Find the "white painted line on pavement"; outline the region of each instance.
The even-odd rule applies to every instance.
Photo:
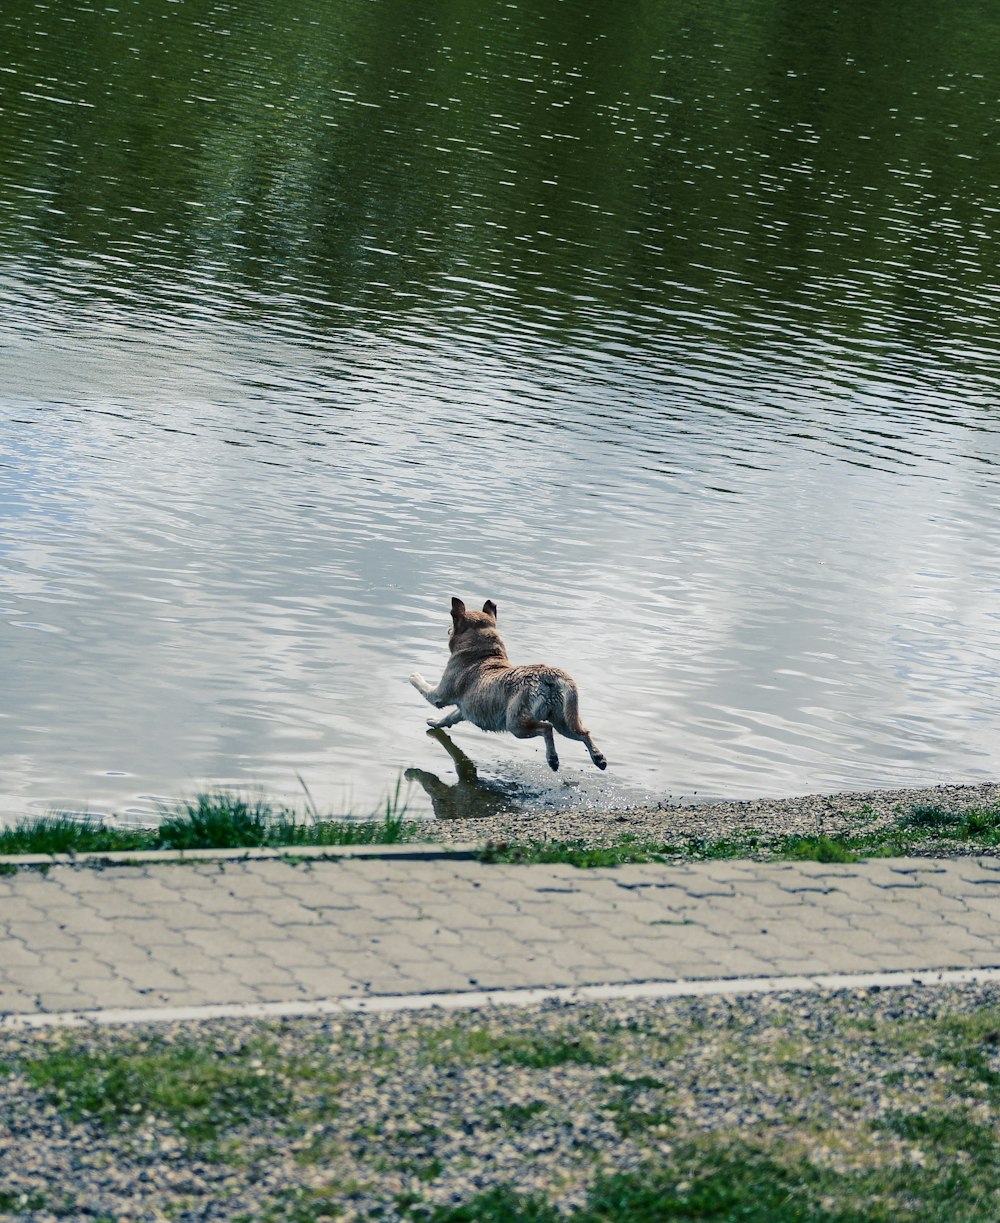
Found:
[[[619,1000],[649,1000],[712,996],[741,996],[766,993],[906,987],[915,985],[927,987],[1000,982],[1000,966],[965,970],[918,970],[895,972],[723,979],[652,981],[571,987],[532,988],[431,994],[379,995],[319,1000],[247,1004],[209,1004],[197,1006],[42,1013],[11,1013],[0,1016],[0,1032],[39,1028],[201,1021],[215,1019],[273,1019],[327,1015],[376,1014],[439,1009],[456,1010],[496,1007],[527,1007],[546,1003],[569,1004]]]

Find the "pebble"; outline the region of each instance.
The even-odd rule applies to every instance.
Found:
[[[579,841],[588,847],[612,844],[628,833],[644,841],[675,844],[694,839],[710,840],[753,832],[766,836],[832,834],[885,827],[915,806],[932,805],[955,811],[1000,804],[1000,784],[991,782],[972,785],[949,785],[783,798],[717,802],[694,805],[670,802],[609,812],[601,810],[558,811],[547,814],[510,811],[484,817],[441,819],[432,824],[432,837],[445,843],[487,841],[512,844],[529,841]],[[961,844],[937,841],[931,846],[934,856],[950,856],[968,852]]]

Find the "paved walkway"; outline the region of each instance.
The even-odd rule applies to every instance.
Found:
[[[298,1002],[379,995],[742,977],[1000,967],[1000,859],[886,860],[860,864],[717,862],[678,867],[648,865],[584,871],[562,866],[486,866],[467,859],[399,860],[372,858],[290,863],[279,859],[89,868],[69,866],[0,876],[0,1012],[24,1015],[110,1008],[173,1008],[214,1004]]]

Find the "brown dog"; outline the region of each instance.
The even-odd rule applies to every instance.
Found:
[[[463,601],[453,597],[449,646],[451,655],[439,685],[433,689],[418,672],[410,675],[410,682],[433,705],[440,709],[454,704],[457,708],[439,720],[428,719],[430,727],[442,729],[466,719],[482,730],[498,732],[508,731],[519,738],[545,737],[547,763],[555,771],[559,766],[553,732],[584,743],[596,767],[606,769],[607,761],[595,745],[578,712],[578,692],[574,681],[565,671],[544,665],[512,666],[497,628],[497,606],[488,599],[481,612],[467,612]]]

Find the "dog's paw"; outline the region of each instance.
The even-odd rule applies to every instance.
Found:
[[[606,770],[608,762],[603,755],[596,756],[593,762],[601,771]]]
[[[558,756],[554,755],[550,757],[547,757],[547,762],[550,768],[554,771],[558,771],[560,763]]]
[[[419,690],[423,690],[427,686],[425,681],[419,672],[412,672],[408,678],[408,682]]]

